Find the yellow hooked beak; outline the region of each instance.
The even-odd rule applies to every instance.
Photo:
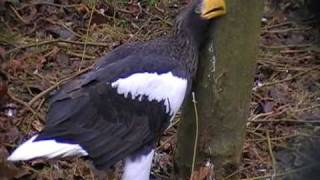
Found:
[[[208,20],[225,14],[226,13],[226,9],[225,2],[224,0],[203,0],[203,2],[201,12],[201,17]]]

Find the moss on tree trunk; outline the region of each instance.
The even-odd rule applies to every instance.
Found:
[[[214,165],[214,171],[216,179],[221,179],[235,172],[238,168],[241,156],[245,133],[246,122],[249,112],[249,105],[256,61],[257,50],[260,28],[260,21],[263,9],[263,1],[259,0],[226,0],[227,10],[227,15],[215,21],[210,30],[212,36],[208,42],[206,47],[202,50],[197,77],[193,88],[196,95],[197,105],[199,117],[199,136],[197,150],[197,164],[202,163],[208,159],[212,161]],[[195,134],[195,121],[194,110],[190,97],[183,111],[183,120],[178,131],[178,139],[176,157],[176,167],[181,177],[190,175],[190,171],[192,160],[194,136]],[[233,179],[238,179],[236,174]]]

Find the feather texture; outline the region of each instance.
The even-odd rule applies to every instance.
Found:
[[[25,142],[16,149],[8,158],[8,160],[13,161],[28,160],[37,158],[41,157],[48,158],[62,157],[79,155],[82,156],[86,156],[87,152],[80,147],[79,145],[75,144],[60,143],[54,140],[33,141],[37,138],[37,134]]]

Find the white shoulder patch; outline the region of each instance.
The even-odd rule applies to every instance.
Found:
[[[166,107],[166,112],[170,114],[170,115],[174,115],[179,109],[182,103],[186,93],[187,87],[187,79],[180,78],[174,75],[170,72],[162,74],[152,73],[137,73],[132,75],[128,77],[119,79],[112,83],[111,84],[112,87],[117,88],[117,92],[124,95],[127,99],[129,92],[134,100],[136,98],[141,101],[143,95],[147,96],[149,101],[155,100],[159,102],[163,100]]]
[[[47,158],[62,157],[80,155],[85,156],[89,154],[79,146],[81,145],[74,144],[60,143],[54,140],[50,140],[34,141],[36,139],[37,135],[31,138],[18,147],[8,158],[9,161],[14,161],[29,160],[37,158]]]

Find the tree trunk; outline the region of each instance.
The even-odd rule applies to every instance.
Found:
[[[227,15],[216,20],[210,31],[212,36],[202,51],[200,59],[200,63],[196,80],[193,88],[197,102],[197,111],[199,115],[199,136],[197,148],[196,167],[208,161],[213,162],[215,178],[218,180],[235,173],[232,179],[238,179],[237,171],[239,166],[245,134],[246,122],[249,112],[249,106],[253,81],[255,65],[260,28],[260,22],[263,9],[263,0],[226,0],[227,10]],[[176,169],[180,177],[186,177],[190,175],[195,137],[195,116],[193,104],[190,97],[183,111],[183,120],[178,131],[178,139],[176,157]]]

